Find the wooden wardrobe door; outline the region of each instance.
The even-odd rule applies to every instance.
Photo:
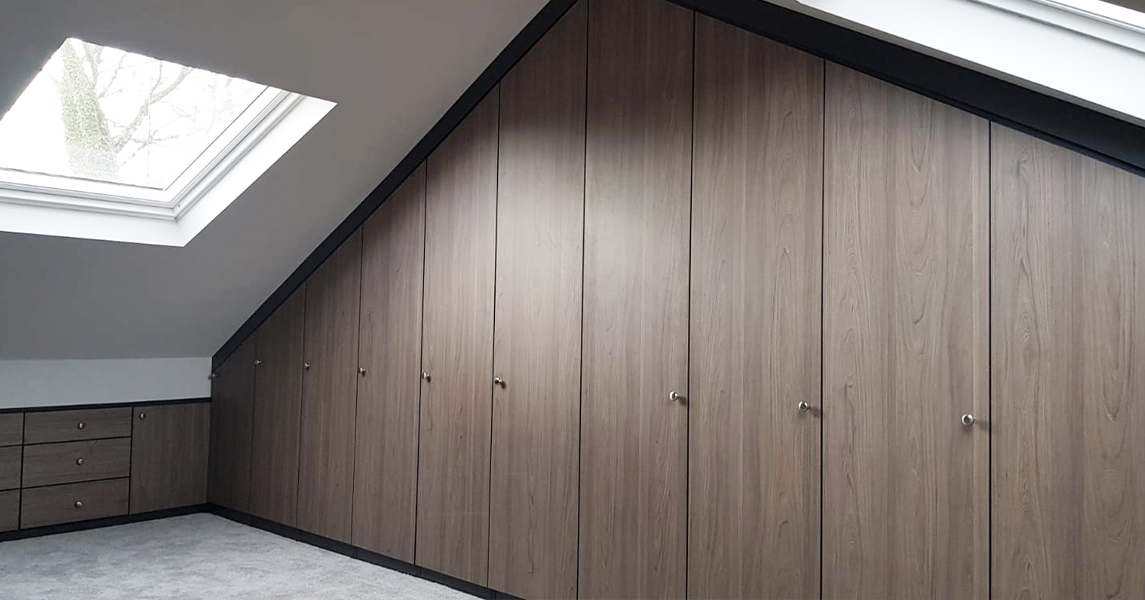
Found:
[[[662,0],[594,0],[590,3],[585,249],[579,559],[579,594],[581,598],[663,598],[684,596],[686,577],[688,274],[692,110],[693,12]]]
[[[211,404],[204,402],[134,408],[131,444],[130,515],[140,513],[202,504],[207,501],[209,445],[211,418]]]
[[[572,598],[576,596],[581,325],[584,193],[587,2],[578,2],[502,81],[497,236],[497,269],[494,374],[505,383],[494,387],[492,448],[489,587],[523,598]]]
[[[258,329],[257,351],[260,363],[255,373],[255,389],[250,512],[257,516],[290,526],[296,523],[297,494],[303,366],[303,331],[305,290],[304,286],[293,293]]]
[[[300,430],[297,528],[342,542],[350,542],[355,451],[354,438],[355,433],[360,289],[361,234],[359,229],[309,277],[305,297],[304,362],[311,366],[304,370]]]
[[[821,315],[823,60],[704,16],[697,16],[691,285],[689,473],[689,598],[817,598],[819,594]]]
[[[988,123],[983,119],[839,66],[828,65],[826,97],[824,395],[823,596],[828,598],[979,599],[988,597],[988,273]],[[975,415],[980,423],[967,427],[959,422],[963,414]]]
[[[244,512],[248,511],[250,500],[252,411],[254,387],[255,338],[249,338],[216,370],[212,385],[211,431],[209,445],[208,501],[217,505]]]
[[[489,485],[496,216],[498,94],[495,88],[428,158],[427,171],[425,286],[423,329],[423,369],[429,377],[422,381],[417,511],[416,564],[475,584],[486,585],[488,573]]]
[[[1145,357],[1145,179],[1001,126],[994,126],[992,139],[994,235],[992,323],[993,539],[993,593],[997,599],[1145,598]]]
[[[362,308],[360,328],[360,364],[367,370],[358,387],[353,526],[353,545],[407,562],[414,561],[417,479],[422,317],[422,284],[425,234],[425,167],[421,166],[383,203],[364,225],[362,261]]]

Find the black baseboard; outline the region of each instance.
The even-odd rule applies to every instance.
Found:
[[[379,554],[341,542],[307,532],[222,506],[211,504],[206,507],[209,512],[227,519],[355,559],[446,586],[471,595],[490,600],[520,600],[519,598],[482,586],[468,582],[400,560]]]
[[[4,542],[108,527],[187,515],[208,512],[208,505],[200,504],[191,506],[168,509],[130,515],[124,515],[105,518],[4,532],[0,533],[0,542]]]

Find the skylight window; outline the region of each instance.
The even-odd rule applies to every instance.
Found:
[[[0,121],[0,230],[183,245],[331,110],[334,104],[238,78],[74,39],[66,39]],[[120,226],[115,233],[83,231],[82,227],[43,227],[41,223],[52,220],[45,212],[30,218],[27,207],[67,209],[175,222],[170,235],[128,236]],[[203,199],[211,199],[208,219],[194,219],[191,226],[178,225]],[[4,203],[23,207],[15,212]],[[154,225],[134,227],[156,230]]]

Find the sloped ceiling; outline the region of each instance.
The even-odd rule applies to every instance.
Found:
[[[5,110],[65,37],[73,37],[225,73],[337,102],[339,106],[184,249],[0,233],[0,359],[160,358],[210,356],[333,229],[361,202],[544,4],[546,0],[196,0],[192,2],[156,2],[152,0],[5,0],[0,26],[0,112]]]

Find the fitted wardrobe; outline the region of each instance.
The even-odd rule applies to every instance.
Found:
[[[212,415],[210,501],[217,505],[499,592],[526,598],[1046,598],[1145,598],[1145,179],[1112,165],[661,0],[579,0],[385,202],[216,371]]]

